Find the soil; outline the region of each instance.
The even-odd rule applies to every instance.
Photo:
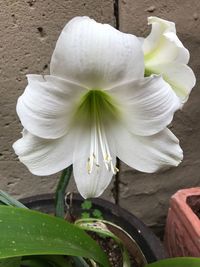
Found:
[[[195,195],[193,196],[188,197],[186,203],[187,201],[187,203],[193,211],[197,216],[200,220],[200,195]]]
[[[108,256],[111,266],[112,267],[123,267],[123,261],[121,252],[119,247],[112,238],[108,238],[101,237],[95,233],[91,233],[91,232],[89,233],[93,239],[97,241],[97,242],[102,248]],[[133,258],[129,255],[131,263],[131,267],[139,267],[139,266]]]

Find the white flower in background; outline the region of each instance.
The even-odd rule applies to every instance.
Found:
[[[74,177],[79,191],[83,197],[90,197],[99,196],[107,187],[117,170],[115,166],[117,157],[135,169],[145,172],[154,172],[161,168],[171,165],[177,166],[183,157],[177,138],[165,127],[171,122],[174,112],[180,107],[179,100],[169,85],[159,76],[144,77],[144,62],[141,44],[135,36],[123,33],[106,24],[97,23],[93,20],[86,17],[77,17],[70,21],[62,31],[53,54],[50,67],[50,75],[43,76],[39,75],[28,75],[28,85],[17,103],[17,112],[24,128],[23,137],[14,144],[14,149],[19,158],[29,169],[35,175],[48,175],[53,174],[73,164]]]
[[[144,39],[143,43],[143,47],[145,62],[145,72],[146,76],[153,74],[161,74],[165,81],[169,83],[177,95],[180,99],[182,103],[186,102],[189,96],[190,91],[194,87],[196,80],[193,72],[189,66],[187,66],[189,59],[189,52],[183,45],[177,36],[176,33],[175,23],[155,17],[148,17],[148,24],[152,24],[152,29],[149,35]]]

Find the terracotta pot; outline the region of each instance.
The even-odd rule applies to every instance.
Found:
[[[149,263],[165,258],[166,256],[163,246],[159,240],[147,226],[132,214],[116,205],[102,199],[92,199],[92,209],[97,209],[101,211],[103,215],[104,219],[114,223],[124,229],[128,234],[134,242],[131,241],[130,238],[121,231],[118,231],[118,229],[113,229],[115,234],[120,238],[121,238],[128,249],[131,253],[138,264],[138,266],[143,266]],[[48,213],[54,213],[54,196],[50,194],[48,195],[40,195],[20,200],[29,208],[37,210]],[[75,194],[73,196],[72,210],[72,214],[79,217],[82,211],[81,206],[83,199],[79,195]]]
[[[196,187],[198,188],[193,188],[180,190],[175,194],[171,197],[170,204],[165,232],[165,238],[164,242],[168,252],[171,257],[184,256],[189,256],[200,257],[200,220],[193,210],[200,210],[200,187]]]

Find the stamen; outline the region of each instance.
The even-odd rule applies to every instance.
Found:
[[[94,144],[94,148],[95,162],[96,166],[99,167],[99,154],[98,147],[98,143],[97,130],[95,125],[94,135],[95,133],[94,137],[94,141],[95,139]]]
[[[90,155],[88,159],[88,164],[87,162],[88,166],[88,173],[89,175],[92,171],[95,158],[94,149],[95,144],[94,135],[94,130],[92,126],[91,130],[90,145]]]
[[[116,174],[117,170],[113,163],[104,126],[108,124],[111,119],[113,123],[121,119],[121,113],[118,107],[120,106],[118,102],[106,92],[102,90],[91,89],[82,97],[75,113],[76,123],[78,122],[86,124],[86,127],[90,127],[90,147],[89,156],[87,162],[87,168],[88,174],[92,174],[91,173],[95,167],[97,172],[100,165],[100,161],[99,157],[103,158],[103,162],[105,166],[108,171],[112,171],[113,174]]]
[[[87,171],[89,175],[91,172],[91,167],[90,158],[88,158],[87,163]]]
[[[119,170],[115,165],[114,169],[116,173],[120,171]]]
[[[88,173],[91,173],[93,168],[93,164],[95,163],[96,167],[100,167],[98,159],[99,155],[99,150],[98,148],[100,144],[100,146],[103,158],[104,163],[107,170],[113,172],[113,174],[116,174],[117,171],[114,166],[112,160],[107,139],[103,125],[97,119],[95,120],[96,124],[96,125],[92,127],[91,132],[91,136],[90,155],[89,161],[90,165],[90,172]]]

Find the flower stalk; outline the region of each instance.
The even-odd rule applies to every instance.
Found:
[[[55,208],[55,215],[58,217],[64,218],[65,213],[64,210],[64,196],[71,177],[72,171],[72,165],[70,165],[70,166],[62,171],[57,187],[56,191]]]

